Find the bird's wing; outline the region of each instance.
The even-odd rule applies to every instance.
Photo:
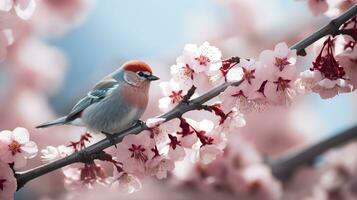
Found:
[[[102,101],[106,97],[110,94],[112,90],[116,89],[119,85],[119,84],[116,80],[112,78],[108,78],[96,84],[90,92],[88,92],[87,96],[83,98],[73,107],[71,111],[67,116],[66,121],[71,121],[75,119],[80,115],[82,111],[94,103]]]

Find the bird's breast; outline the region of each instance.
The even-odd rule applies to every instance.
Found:
[[[148,102],[148,91],[145,89],[135,87],[128,85],[124,85],[121,89],[120,94],[124,102],[125,101],[128,105],[141,109],[146,109]]]

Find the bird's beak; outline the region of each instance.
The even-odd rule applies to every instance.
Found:
[[[147,80],[152,81],[159,80],[159,78],[157,76],[151,75],[147,77]]]

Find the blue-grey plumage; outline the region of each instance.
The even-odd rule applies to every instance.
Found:
[[[146,109],[148,102],[148,94],[151,81],[159,79],[152,74],[150,67],[145,63],[141,61],[129,61],[120,68],[95,85],[89,93],[75,105],[68,115],[50,122],[37,126],[38,129],[60,124],[67,124],[87,127],[91,131],[95,132],[116,133],[128,128],[138,121]]]

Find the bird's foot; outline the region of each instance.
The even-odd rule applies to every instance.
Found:
[[[117,147],[115,140],[113,136],[114,135],[103,131],[101,133],[105,135],[107,139],[109,139],[110,142],[112,146],[114,146],[116,149]]]

